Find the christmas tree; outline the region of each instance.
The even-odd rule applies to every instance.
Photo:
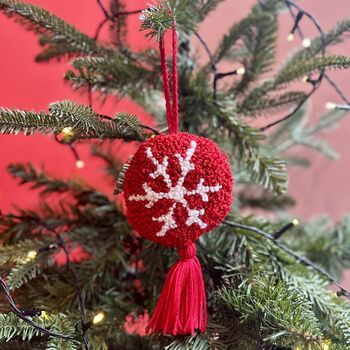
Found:
[[[201,264],[207,297],[208,325],[206,331],[192,335],[176,336],[157,334],[149,336],[130,330],[135,323],[146,324],[162,289],[167,271],[177,259],[176,251],[142,238],[129,226],[121,199],[74,180],[62,180],[26,164],[11,164],[7,170],[23,184],[28,184],[44,195],[40,208],[30,210],[18,208],[12,213],[1,213],[0,221],[0,349],[91,349],[165,349],[170,350],[239,349],[350,349],[350,293],[339,283],[344,269],[350,267],[350,216],[335,224],[323,217],[298,226],[298,220],[288,217],[287,210],[295,202],[287,193],[287,166],[305,164],[305,160],[295,155],[294,146],[303,146],[332,157],[334,152],[319,135],[343,118],[349,108],[349,101],[328,73],[329,69],[349,69],[350,57],[327,54],[327,47],[344,41],[350,30],[350,21],[345,19],[325,34],[316,18],[292,0],[259,0],[246,17],[235,23],[219,41],[216,50],[212,52],[196,28],[220,4],[221,0],[189,0],[164,2],[145,9],[125,10],[123,1],[111,0],[109,8],[98,2],[106,18],[98,26],[93,39],[52,13],[31,4],[12,0],[0,0],[1,11],[38,35],[42,50],[35,59],[39,62],[53,62],[57,59],[70,59],[71,65],[64,78],[75,89],[90,94],[90,106],[68,101],[52,102],[46,111],[27,111],[4,106],[0,110],[0,130],[2,134],[53,134],[57,141],[70,147],[77,158],[77,167],[82,164],[75,149],[76,143],[91,142],[93,155],[104,161],[107,174],[115,183],[115,194],[120,195],[128,165],[122,165],[107,145],[110,140],[142,142],[167,132],[160,58],[156,49],[133,52],[125,43],[128,15],[141,15],[140,25],[147,38],[160,41],[176,20],[178,38],[179,110],[180,130],[214,140],[228,156],[235,180],[234,204],[230,213],[218,228],[197,240],[197,254]],[[94,108],[91,92],[130,98],[155,117],[156,127],[143,125],[137,116],[120,110],[113,116],[100,115]],[[345,105],[327,104],[328,112],[312,124],[305,121],[307,102],[322,84],[331,83]],[[292,53],[281,66],[275,63],[279,16],[287,11],[291,14],[291,29],[288,40],[301,35],[303,47]],[[311,21],[320,35],[313,39],[303,38],[303,20]],[[203,65],[191,47],[191,40],[198,40],[205,50],[208,63]],[[99,41],[100,29],[109,24],[112,42],[108,45]],[[72,261],[70,251],[79,246],[86,254],[80,261]],[[268,124],[257,127],[258,118],[265,115],[271,116]],[[222,61],[231,65],[232,71],[220,71]],[[66,263],[57,262],[57,253],[64,253]],[[62,198],[55,205],[49,197]],[[331,284],[337,288],[336,293],[330,291]],[[295,83],[303,80],[303,89]]]

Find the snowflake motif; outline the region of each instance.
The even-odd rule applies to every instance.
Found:
[[[148,174],[153,180],[162,176],[169,190],[168,192],[155,192],[147,183],[143,183],[144,195],[132,195],[127,198],[131,201],[147,201],[146,208],[152,208],[155,203],[163,199],[170,199],[175,202],[169,209],[167,213],[157,218],[153,217],[151,220],[163,223],[161,230],[156,235],[160,237],[164,236],[170,229],[174,229],[178,227],[176,222],[173,216],[175,209],[178,204],[182,206],[186,209],[188,216],[186,222],[187,227],[197,223],[202,230],[208,226],[200,217],[205,214],[205,209],[191,209],[184,195],[191,196],[200,195],[203,202],[209,202],[208,193],[218,192],[223,187],[218,184],[214,186],[205,186],[203,177],[200,179],[195,190],[187,190],[183,185],[187,175],[190,171],[195,169],[195,165],[191,163],[191,159],[195,151],[197,144],[195,141],[191,141],[190,148],[187,149],[185,158],[178,154],[173,155],[178,159],[181,171],[181,174],[175,186],[173,186],[170,176],[167,172],[168,162],[168,156],[164,157],[161,163],[153,156],[150,146],[146,150],[146,155],[153,163],[156,167],[155,172]]]

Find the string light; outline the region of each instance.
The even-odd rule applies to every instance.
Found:
[[[79,160],[76,161],[76,168],[80,169],[84,168],[85,164],[84,161],[83,161],[79,159]]]
[[[304,38],[302,41],[302,45],[305,49],[306,48],[310,47],[311,43],[311,40],[308,38]]]
[[[236,71],[238,75],[244,75],[245,73],[245,68],[243,67],[241,67],[236,70]]]
[[[50,319],[49,318],[49,317],[46,311],[42,310],[40,316],[39,317],[44,320]]]
[[[295,218],[292,220],[292,224],[295,226],[298,226],[300,222],[299,221],[297,218]]]
[[[306,83],[309,82],[309,77],[306,75],[305,75],[302,80],[304,80],[302,81]]]
[[[104,312],[100,312],[95,315],[94,316],[92,322],[92,323],[96,325],[97,324],[101,323],[105,318],[105,316]]]
[[[73,128],[71,127],[64,127],[61,132],[62,132],[62,134],[66,136],[68,135],[72,135],[73,133]]]
[[[64,127],[61,132],[63,141],[68,142],[73,138],[74,134],[73,128],[71,127]]]
[[[321,346],[322,346],[322,350],[328,350],[330,349],[331,341],[332,340],[328,339],[324,341]]]
[[[287,224],[277,231],[272,234],[273,238],[276,240],[280,238],[283,234],[295,226],[299,225],[299,220],[296,218],[295,217],[292,221]]]
[[[295,37],[294,33],[289,33],[287,36],[287,41],[292,42],[293,41]]]
[[[334,110],[336,108],[336,104],[332,102],[327,102],[325,105],[326,109],[329,110]]]
[[[37,252],[34,250],[32,250],[28,252],[26,259],[26,261],[30,261],[35,259],[37,255]]]

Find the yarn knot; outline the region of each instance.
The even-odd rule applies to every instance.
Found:
[[[182,261],[183,260],[188,260],[193,259],[196,255],[196,247],[195,243],[192,242],[187,245],[187,246],[176,249]]]

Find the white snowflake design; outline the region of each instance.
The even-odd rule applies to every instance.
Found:
[[[148,174],[153,180],[162,176],[169,190],[168,192],[155,192],[147,183],[143,183],[144,195],[132,195],[127,198],[131,201],[147,201],[146,208],[152,208],[155,203],[163,199],[170,199],[175,202],[169,209],[167,213],[157,218],[152,217],[152,221],[157,221],[163,224],[161,229],[156,235],[160,237],[165,236],[170,229],[174,229],[178,227],[176,222],[173,216],[175,209],[178,204],[182,206],[186,209],[188,216],[185,225],[190,226],[194,224],[198,224],[200,228],[204,229],[208,225],[199,217],[205,214],[205,209],[191,209],[184,195],[191,196],[200,195],[203,202],[209,202],[208,193],[218,192],[223,187],[218,184],[214,186],[205,186],[203,177],[200,179],[195,190],[188,191],[183,185],[187,175],[190,171],[195,169],[195,165],[191,163],[191,159],[196,149],[197,143],[191,140],[190,146],[186,152],[185,158],[179,154],[174,155],[178,160],[181,170],[181,174],[175,186],[173,186],[170,176],[167,172],[168,162],[168,156],[164,157],[161,163],[153,156],[150,146],[146,150],[146,154],[156,167],[155,172]]]

